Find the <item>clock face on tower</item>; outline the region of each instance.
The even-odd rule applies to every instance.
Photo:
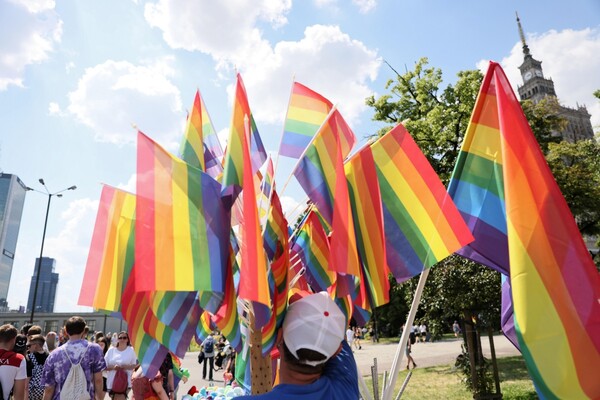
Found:
[[[532,73],[531,71],[527,71],[524,75],[524,80],[527,81],[532,78]]]
[[[542,77],[542,71],[540,70],[535,70],[535,75],[539,77]]]

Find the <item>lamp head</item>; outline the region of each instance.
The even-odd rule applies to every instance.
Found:
[[[38,182],[45,186],[45,183],[43,179],[41,178],[37,181],[40,181]]]
[[[77,188],[78,187],[74,185],[70,187],[66,190],[76,190]]]
[[[59,198],[63,196],[62,194],[56,194],[57,198],[58,196]]]

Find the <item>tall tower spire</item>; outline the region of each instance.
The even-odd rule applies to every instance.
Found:
[[[530,56],[530,52],[529,48],[526,43],[525,37],[521,24],[517,11],[516,14],[516,18],[518,26],[520,39],[521,39],[523,52],[525,56]]]

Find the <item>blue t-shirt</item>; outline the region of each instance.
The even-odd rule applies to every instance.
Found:
[[[276,386],[269,392],[264,394],[252,396],[243,396],[235,399],[240,400],[248,399],[275,400],[317,399],[346,400],[359,399],[358,378],[356,364],[351,349],[345,340],[342,343],[342,349],[338,355],[326,363],[322,376],[317,380],[311,384],[306,385],[286,384],[280,384]]]

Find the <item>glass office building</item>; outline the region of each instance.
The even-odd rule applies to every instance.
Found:
[[[48,257],[42,257],[41,268],[36,299],[36,312],[53,312],[56,298],[56,290],[59,278],[59,274],[54,272],[55,270],[56,260]],[[34,270],[34,274],[31,279],[30,289],[27,306],[27,312],[32,311],[33,297],[36,283],[38,268],[39,258],[36,258],[36,262]]]
[[[8,307],[7,298],[14,259],[26,192],[26,187],[22,181],[15,175],[0,172],[0,280],[0,310],[4,310]]]

